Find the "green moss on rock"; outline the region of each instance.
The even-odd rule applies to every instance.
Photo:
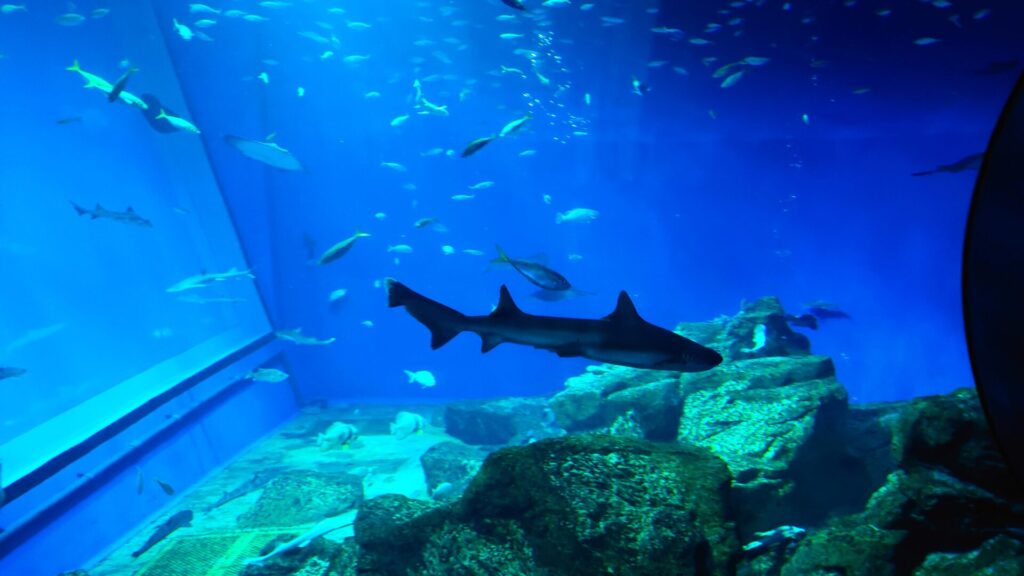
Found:
[[[644,441],[599,435],[584,435],[536,442],[527,446],[507,448],[490,455],[459,503],[439,507],[398,496],[385,496],[366,501],[355,526],[360,573],[386,575],[449,575],[502,574],[588,576],[599,574],[661,575],[668,574],[712,576],[731,574],[738,543],[729,514],[729,473],[723,462],[702,448],[686,445],[654,444]]]

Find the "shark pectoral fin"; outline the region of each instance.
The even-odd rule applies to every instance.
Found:
[[[481,353],[486,353],[505,341],[500,336],[494,335],[481,335],[482,343],[481,349]]]

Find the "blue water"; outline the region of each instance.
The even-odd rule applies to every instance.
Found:
[[[700,3],[602,2],[582,11],[582,3],[519,14],[498,2],[299,2],[274,10],[252,1],[226,0],[216,7],[266,16],[263,22],[188,13],[187,2],[77,3],[85,22],[64,27],[53,20],[70,9],[61,3],[25,2],[29,11],[0,14],[4,170],[0,174],[0,256],[5,273],[0,349],[33,329],[62,324],[68,326],[0,360],[30,370],[24,377],[0,381],[0,393],[33,409],[31,422],[7,413],[7,436],[228,330],[265,331],[264,312],[274,327],[338,340],[329,346],[294,347],[286,366],[303,397],[343,402],[450,399],[553,393],[588,363],[507,344],[481,356],[478,339],[467,334],[432,352],[426,330],[401,310],[387,308],[379,281],[389,277],[467,313],[487,313],[503,282],[526,312],[595,318],[611,311],[618,290],[628,290],[645,319],[664,326],[736,313],[742,300],[777,294],[792,314],[810,300],[827,299],[852,315],[811,333],[814,352],[830,355],[854,401],[895,400],[972,385],[960,313],[960,249],[975,171],[919,177],[909,175],[982,151],[1016,73],[979,74],[989,63],[1021,57],[1023,8],[1012,2],[903,3],[880,17],[884,2],[796,2]],[[203,133],[152,131],[138,110],[106,99],[65,68],[74,60],[113,83],[129,65],[140,68],[126,89],[153,95]],[[488,266],[497,242],[516,258],[546,253],[548,264],[591,295],[553,304],[529,298],[535,288],[509,268]],[[247,298],[248,303],[188,305],[169,299],[164,289],[187,276],[247,265],[253,269],[263,306],[249,281],[220,285],[206,295]],[[244,157],[222,140],[226,134],[273,141],[295,154],[307,171],[280,173]],[[151,230],[76,217],[67,200],[121,210],[130,205],[155,223]],[[341,261],[322,267],[309,265],[304,237],[314,240],[317,254],[359,229],[369,232]],[[464,145],[528,113],[533,118],[523,130],[460,159]],[[726,89],[712,72],[749,55],[771,59]],[[418,78],[429,101],[448,107],[448,116],[417,114],[412,84]],[[580,206],[601,212],[593,223],[555,223],[556,214]],[[432,370],[439,385],[425,390],[405,381],[403,370]],[[172,17],[211,37],[186,41],[174,31]],[[439,218],[447,233],[412,226],[424,217]],[[331,290],[348,289],[339,307],[327,304]],[[680,28],[682,37],[651,33],[653,27]],[[651,88],[644,96],[632,93],[633,76]],[[413,246],[411,255],[387,252],[396,243]],[[209,29],[193,27],[200,17],[219,21]],[[500,65],[521,69],[525,76],[498,73]],[[306,30],[325,37],[327,45],[299,35]],[[475,192],[467,187],[483,180],[495,185]],[[350,55],[369,55],[362,63],[343,62]],[[621,18],[621,23],[603,27],[601,17]],[[404,173],[380,163],[401,162]],[[512,51],[535,50],[532,60]]]

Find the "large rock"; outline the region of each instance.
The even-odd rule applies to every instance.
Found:
[[[545,428],[550,420],[550,414],[545,400],[541,398],[506,398],[498,400],[457,402],[447,405],[444,415],[445,429],[448,434],[469,444],[486,445],[500,445],[524,443],[532,431]]]
[[[847,418],[846,445],[849,452],[864,462],[873,486],[881,486],[889,474],[898,469],[939,468],[960,479],[977,485],[1007,499],[1022,499],[1021,487],[1004,461],[993,440],[976,393],[973,389],[961,389],[945,395],[922,397],[908,401],[859,405],[852,405]]]
[[[257,502],[246,512],[239,516],[237,521],[240,528],[272,527],[288,527],[314,523],[326,517],[338,515],[359,505],[364,494],[361,478],[352,474],[309,471],[293,471],[283,473],[267,484]]]
[[[932,554],[967,552],[979,547],[987,540],[1024,520],[1021,506],[1007,501],[974,485],[963,482],[937,469],[918,468],[910,471],[897,470],[890,475],[886,483],[872,495],[864,512],[841,519],[828,528],[811,535],[801,543],[782,571],[783,576],[840,574],[872,576],[909,575]]]
[[[448,483],[452,485],[452,489],[445,495],[446,499],[456,498],[461,495],[469,483],[479,470],[487,453],[477,447],[449,441],[439,443],[428,449],[420,458],[428,488],[434,491],[441,484]]]
[[[974,575],[997,576],[1019,576],[1024,574],[1024,546],[1019,541],[1003,536],[998,536],[989,540],[976,550],[962,553],[934,553],[929,555],[921,566],[914,571],[913,576],[955,576]]]
[[[367,500],[360,509],[354,526],[355,540],[358,546],[358,564],[360,573],[377,575],[406,574],[406,568],[414,565],[414,556],[422,550],[429,532],[436,529],[438,523],[444,520],[440,510],[432,503],[413,499],[397,494],[388,494]]]
[[[557,575],[629,574],[638,576],[671,574],[711,576],[730,573],[739,544],[729,517],[729,472],[723,463],[704,449],[687,445],[658,445],[643,441],[605,436],[584,435],[536,442],[527,446],[503,449],[489,456],[459,503],[439,507],[390,495],[366,502],[354,527],[360,548],[359,573],[377,574],[458,575],[494,574]]]
[[[682,388],[683,406],[677,439],[706,447],[725,461],[735,478],[734,488],[740,523],[746,538],[754,531],[766,530],[782,524],[813,525],[822,522],[830,513],[859,511],[873,487],[862,462],[848,456],[843,443],[847,400],[845,389],[836,381],[831,360],[820,356],[758,358],[728,363],[713,371],[684,375]]]
[[[895,547],[904,536],[900,532],[885,530],[851,521],[813,533],[801,542],[795,553],[783,567],[781,572],[782,576],[892,576],[905,573],[897,572],[894,563]]]
[[[1024,511],[1020,504],[1011,503],[978,486],[964,482],[937,469],[916,468],[908,471],[899,470],[891,474],[886,484],[872,495],[861,518],[864,523],[883,529],[906,531],[907,536],[900,544],[897,564],[912,567],[921,562],[927,553],[934,551],[952,551],[973,549],[1008,525],[1015,525],[1024,519]]]
[[[605,429],[627,414],[639,425],[648,440],[671,440],[675,435],[681,406],[678,388],[679,374],[675,372],[645,370],[609,365],[589,366],[586,373],[567,379],[564,390],[556,395],[548,402],[560,426],[571,432]]]
[[[854,457],[862,461],[872,487],[876,489],[884,484],[889,474],[897,469],[899,462],[893,448],[897,426],[909,402],[884,402],[886,403],[851,404],[846,419],[845,445],[848,452]]]
[[[463,520],[457,508],[450,505],[442,507],[396,495],[386,495],[366,501],[355,523],[355,539],[359,547],[358,573],[378,576],[404,576],[411,573],[420,576],[476,576],[482,574],[543,575],[535,570],[529,547],[511,520],[480,519],[485,525],[477,526],[473,519]]]
[[[691,323],[680,323],[675,330],[687,337],[712,348],[722,354],[725,362],[754,358],[776,356],[797,356],[810,354],[810,341],[806,336],[793,330],[788,323],[786,313],[777,297],[765,297],[751,302],[743,302],[739,313],[732,317],[721,317],[711,322]],[[763,333],[763,344],[758,336],[759,331]]]
[[[1020,485],[1010,471],[996,445],[985,417],[978,397],[974,389],[961,389],[949,394],[918,398],[907,402],[895,424],[892,452],[893,457],[904,469],[916,466],[940,467],[954,476],[1005,497],[1018,498],[1022,496]]]

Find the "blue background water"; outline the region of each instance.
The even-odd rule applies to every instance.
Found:
[[[339,340],[328,347],[295,347],[288,367],[305,397],[355,402],[388,399],[440,400],[553,392],[587,364],[508,344],[481,356],[477,338],[464,335],[439,351],[430,351],[426,330],[400,310],[389,310],[377,281],[390,276],[467,313],[486,313],[504,282],[527,312],[592,317],[608,313],[620,288],[630,291],[643,317],[665,327],[737,312],[741,300],[777,294],[794,314],[808,301],[825,298],[852,314],[853,320],[827,322],[811,336],[815,351],[835,357],[840,378],[856,401],[899,399],[971,384],[960,317],[959,253],[974,172],[916,178],[909,175],[982,150],[1015,74],[976,74],[990,62],[1018,58],[1023,42],[1014,25],[1024,14],[1014,2],[900,5],[887,18],[876,15],[881,2],[748,4],[717,15],[727,4],[668,3],[654,14],[655,2],[607,2],[531,11],[530,19],[494,2],[348,2],[343,16],[326,12],[333,2],[298,2],[284,9],[259,8],[254,1],[230,1],[217,6],[265,15],[265,23],[219,16],[207,42],[177,37],[170,21],[194,22],[185,2],[157,2],[154,7],[110,5],[111,13],[70,28],[53,23],[67,7],[28,1],[29,12],[0,15],[5,158],[17,151],[18,169],[4,175],[3,239],[7,246],[25,244],[24,228],[45,232],[46,241],[83,247],[70,262],[53,251],[24,265],[77,268],[67,283],[20,283],[18,290],[74,292],[94,278],[125,270],[152,280],[155,291],[118,283],[116,290],[90,291],[84,303],[37,319],[32,308],[4,305],[5,325],[34,326],[61,321],[103,329],[53,341],[28,358],[1,358],[25,365],[74,350],[95,360],[76,369],[114,383],[140,353],[125,353],[122,345],[156,346],[144,337],[169,313],[182,323],[216,332],[219,312],[169,311],[160,289],[210,264],[174,252],[185,232],[163,225],[175,203],[167,200],[167,173],[204,169],[176,157],[175,147],[203,144],[276,327]],[[74,59],[113,82],[124,58],[140,68],[127,89],[154,93],[204,133],[157,134],[127,105],[111,105],[64,68]],[[115,255],[101,235],[82,237],[65,202],[72,195],[87,204],[113,194],[113,208],[147,205],[165,250],[121,238]],[[497,242],[515,257],[546,253],[550,265],[591,295],[556,304],[531,300],[534,288],[510,270],[487,266]],[[239,155],[222,140],[227,133],[260,140],[270,133],[308,167],[305,173],[276,172]],[[371,232],[341,261],[325,267],[309,266],[303,237],[314,238],[318,253],[359,228]],[[464,145],[527,113],[534,115],[526,129],[465,159],[457,157]],[[751,55],[772,58],[726,90],[710,75],[717,67]],[[416,114],[411,83],[418,78],[429,101],[448,106],[449,117]],[[0,382],[25,403],[44,401],[50,383]],[[601,216],[590,224],[555,223],[555,213],[576,207],[599,209]],[[402,369],[434,371],[439,386],[424,391],[407,382]],[[484,179],[496,184],[465,203],[449,199]],[[228,224],[199,217],[198,226],[218,243]],[[537,50],[536,68],[552,82],[543,86],[516,48]],[[449,232],[413,228],[414,220],[438,217]],[[339,45],[323,45],[300,35],[303,30],[339,38]],[[630,93],[634,74],[652,88],[644,97]],[[682,29],[682,39],[650,32],[656,25]],[[328,293],[347,287],[341,306],[331,309]],[[411,244],[413,254],[388,253],[388,245]],[[496,72],[501,64],[522,69],[526,77]],[[153,349],[153,361],[175,353],[174,347]],[[81,115],[81,123],[56,126],[55,119]],[[354,53],[371,57],[356,65],[341,60]],[[397,161],[409,169],[403,174],[380,165]],[[921,47],[913,41],[927,35],[942,41]],[[131,302],[131,314],[103,314]],[[516,41],[498,38],[503,31],[526,34]],[[623,18],[624,24],[602,26],[601,17]],[[977,21],[970,15],[988,6],[992,15]],[[398,128],[388,123],[403,113],[412,117]],[[82,2],[77,9],[86,15],[100,3]],[[350,29],[346,21],[369,22],[370,29]],[[709,21],[724,25],[717,33],[702,31]],[[41,173],[62,176],[39,186]],[[422,155],[437,146],[454,154]]]

